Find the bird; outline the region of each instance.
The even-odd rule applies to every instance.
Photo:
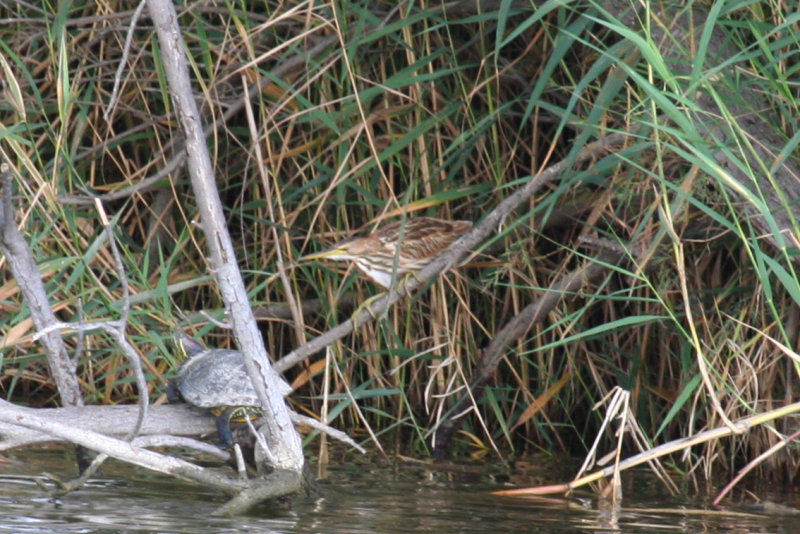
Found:
[[[352,261],[356,266],[369,280],[387,290],[391,288],[393,278],[408,274],[414,274],[430,263],[440,254],[474,226],[471,221],[461,220],[451,221],[428,217],[410,217],[387,224],[364,236],[345,239],[322,251],[303,256],[300,260],[305,261],[325,259]]]

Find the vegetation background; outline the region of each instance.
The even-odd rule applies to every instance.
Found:
[[[713,148],[670,120],[693,112],[686,79],[659,56],[658,43],[639,38],[596,2],[545,3],[536,10],[521,2],[406,3],[345,1],[337,2],[192,2],[178,8],[219,182],[248,289],[274,360],[344,319],[376,289],[341,264],[296,264],[297,257],[396,217],[425,215],[476,221],[543,168],[574,159],[587,142],[627,132],[626,146],[574,167],[505,221],[463,266],[285,374],[297,389],[290,403],[388,451],[428,456],[441,422],[460,415],[460,430],[447,448],[451,453],[507,458],[533,452],[584,454],[605,417],[595,405],[617,386],[631,392],[628,426],[641,432],[640,446],[692,435],[721,423],[795,401],[799,288],[795,266],[798,227],[766,237],[743,214],[742,204],[760,205],[768,221],[773,211],[753,186],[764,169],[749,168],[752,183],[727,183],[713,172]],[[64,321],[112,319],[119,310],[120,280],[92,199],[99,196],[113,221],[134,300],[127,333],[142,357],[153,398],[163,403],[166,384],[180,364],[170,342],[170,330],[180,326],[210,346],[230,346],[231,337],[199,312],[224,320],[195,211],[154,31],[146,17],[137,23],[127,55],[123,53],[134,2],[0,2],[0,65],[2,76],[0,156],[19,172],[13,193],[18,226],[28,236],[57,314]],[[796,156],[798,15],[789,4],[774,1],[726,1],[707,5],[715,27],[741,51],[720,75],[764,94],[779,119],[772,126],[788,141],[780,155]],[[3,268],[0,292],[0,387],[5,398],[39,407],[51,403],[56,393],[26,308],[12,277]],[[506,351],[478,396],[455,414],[487,346],[507,323],[595,253],[596,245],[613,246],[627,259],[566,295]],[[135,403],[135,386],[127,363],[109,337],[88,335],[79,370],[86,403]],[[796,426],[791,418],[695,450],[679,468],[728,469],[768,449]],[[790,454],[775,454],[766,465],[774,477],[794,476],[797,464]],[[747,147],[731,146],[734,159]]]

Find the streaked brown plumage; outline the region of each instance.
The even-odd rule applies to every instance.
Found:
[[[398,277],[421,270],[456,240],[472,228],[471,221],[450,221],[426,217],[417,217],[390,223],[365,236],[346,239],[325,250],[305,256],[300,260],[311,260],[326,259],[353,261],[361,272],[378,285],[387,289],[391,286],[393,273]],[[398,255],[397,246],[401,247]]]

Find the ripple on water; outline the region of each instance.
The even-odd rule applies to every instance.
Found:
[[[800,520],[794,517],[770,517],[753,514],[710,513],[693,498],[675,499],[653,491],[630,491],[622,509],[610,512],[598,509],[593,497],[523,499],[494,497],[488,492],[500,487],[489,474],[464,476],[450,472],[407,465],[346,465],[330,468],[328,479],[321,483],[321,496],[293,498],[291,504],[260,509],[242,518],[211,518],[208,513],[225,501],[221,496],[204,488],[176,482],[169,478],[111,463],[106,469],[109,478],[92,480],[86,487],[59,500],[48,499],[36,483],[42,471],[57,471],[56,466],[39,465],[33,461],[13,474],[0,474],[0,533],[101,533],[110,532],[209,533],[257,532],[270,534],[297,533],[309,534],[436,533],[548,533],[613,531],[629,533],[721,531],[800,532]],[[634,479],[651,476],[645,472],[639,472]],[[780,503],[792,499],[784,496]]]

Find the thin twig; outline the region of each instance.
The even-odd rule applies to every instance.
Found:
[[[113,90],[104,114],[104,119],[108,121],[117,99],[123,71],[127,62],[131,46],[135,28],[146,4],[146,0],[140,0],[139,4],[132,15],[118,67],[115,74]]]

